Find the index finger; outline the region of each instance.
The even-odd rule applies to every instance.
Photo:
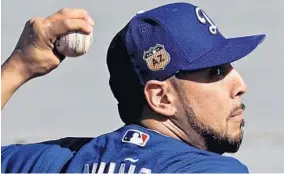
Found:
[[[60,20],[65,19],[82,19],[87,21],[92,25],[94,25],[94,22],[86,10],[77,8],[64,8],[60,10],[46,18],[49,20],[53,21],[53,22],[60,19]]]

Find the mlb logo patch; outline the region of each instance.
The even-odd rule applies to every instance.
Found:
[[[131,129],[129,129],[125,134],[122,139],[122,142],[124,142],[139,145],[137,146],[142,146],[142,147],[146,145],[147,141],[148,141],[150,136],[147,134],[137,130]]]

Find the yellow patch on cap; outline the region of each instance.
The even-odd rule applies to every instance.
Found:
[[[170,56],[168,52],[165,49],[163,45],[158,44],[154,47],[150,47],[149,50],[144,52],[143,59],[146,61],[148,68],[152,70],[153,71],[164,70],[166,66],[167,66],[170,61]]]

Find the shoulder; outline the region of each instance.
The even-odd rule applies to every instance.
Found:
[[[155,172],[160,173],[172,173],[176,172],[180,173],[203,172],[209,173],[213,172],[228,173],[234,172],[243,173],[247,173],[248,171],[247,167],[236,159],[230,157],[222,156],[218,154],[198,149],[191,146],[183,142],[167,136],[163,135],[158,132],[151,130],[135,125],[131,125],[124,127],[114,134],[110,134],[109,136],[114,137],[117,147],[121,147],[125,148],[129,147],[132,152],[135,148],[135,154],[140,154],[140,158],[142,157],[147,160],[151,160],[151,164],[154,164]],[[136,132],[142,141],[133,141],[131,140]],[[122,143],[117,143],[118,142],[124,142]],[[141,147],[140,145],[144,145]]]
[[[247,173],[249,172],[247,166],[242,163],[238,160],[234,158],[221,155],[205,151],[199,150],[192,150],[185,152],[186,151],[181,152],[168,154],[166,158],[164,160],[164,164],[166,164],[164,168],[161,168],[161,172],[165,172],[192,173],[198,172],[199,173],[216,173],[214,172],[221,173]]]
[[[213,172],[224,173],[235,173],[233,172],[242,173],[248,173],[248,168],[242,163],[238,160],[234,158],[220,155],[215,153],[202,150],[198,149],[183,142],[169,137],[161,136],[157,136],[159,140],[154,143],[154,148],[159,154],[159,158],[157,158],[157,165],[159,163],[158,172],[174,173],[173,172],[183,173],[184,172],[188,173],[195,172],[204,172],[209,173]]]
[[[64,164],[68,159],[72,157],[74,151],[75,151],[90,140],[89,138],[63,138],[63,139],[41,142],[42,143],[26,144],[15,144],[1,147],[1,172],[11,172],[15,173],[22,172],[28,173],[31,170],[36,170],[40,171],[46,169],[47,165],[41,161],[49,160],[51,165],[55,165],[49,167],[54,170],[60,170],[56,168],[62,166],[58,165],[56,166],[54,162],[58,164]]]
[[[194,172],[208,172],[229,173],[249,173],[247,166],[242,163],[238,160],[234,158],[230,157],[218,156],[220,157],[208,157],[196,162],[195,164],[186,166],[184,167],[183,171],[187,171],[188,170]]]
[[[178,172],[179,173],[205,172],[208,173],[214,172],[223,173],[235,173],[233,172],[242,173],[248,173],[248,168],[238,160],[234,158],[220,155],[215,153],[202,150],[193,147],[181,141],[174,139],[170,137],[167,137],[158,133],[150,133],[152,137],[150,139],[148,148],[151,149],[151,153],[159,154],[156,159],[153,159],[157,165],[157,172],[168,173]]]
[[[71,151],[76,151],[81,148],[84,144],[88,143],[93,138],[82,138],[69,137],[65,138],[62,138],[62,139],[46,141],[37,143],[27,144],[15,144],[4,146],[1,147],[2,157],[2,158],[6,156],[12,152],[17,153],[18,151],[33,152],[42,151],[46,149],[54,147],[62,149],[68,149]]]

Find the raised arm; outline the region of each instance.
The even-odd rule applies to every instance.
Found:
[[[14,93],[25,83],[31,79],[44,75],[48,73],[59,66],[64,57],[56,52],[54,48],[54,43],[57,38],[62,35],[72,31],[80,31],[84,33],[89,34],[93,29],[94,22],[85,10],[81,9],[63,9],[45,18],[34,18],[26,22],[24,29],[16,46],[10,57],[2,64],[1,69],[1,109],[2,109]]]

